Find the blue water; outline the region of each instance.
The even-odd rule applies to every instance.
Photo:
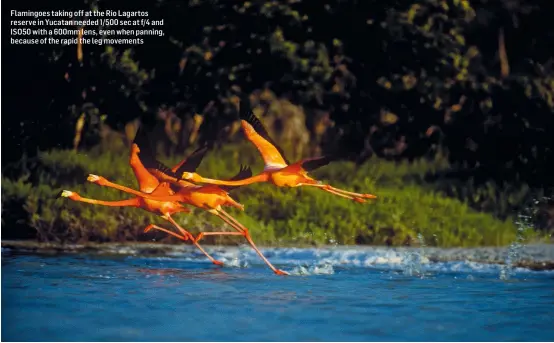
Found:
[[[126,255],[59,254],[55,255],[21,254],[2,249],[2,341],[298,341],[512,341],[554,341],[554,273],[515,269],[507,280],[500,280],[498,266],[461,262],[407,265],[404,258],[395,253],[381,253],[287,249],[265,250],[277,266],[295,274],[287,277],[274,276],[248,251],[219,249],[211,252],[232,266],[222,268],[207,263],[198,255],[188,252],[162,257],[146,257]]]

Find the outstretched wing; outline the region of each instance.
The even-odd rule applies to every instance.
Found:
[[[198,167],[202,161],[206,153],[210,148],[208,144],[204,145],[204,146],[197,149],[193,153],[178,164],[171,168],[171,174],[169,174],[165,168],[164,171],[167,175],[180,179],[183,172],[195,172]],[[176,185],[171,183],[170,187],[174,192],[178,191],[180,187]],[[159,164],[163,167],[168,168],[159,163]],[[191,182],[190,186],[194,186]],[[182,182],[186,182],[183,179]]]
[[[139,155],[141,153],[145,156],[149,156],[153,158],[152,149],[146,131],[141,124],[138,129],[131,147],[129,162],[137,180],[141,192],[150,193],[159,185],[159,180],[147,170]],[[151,163],[151,161],[146,161],[146,164]]]
[[[257,117],[253,113],[250,107],[248,99],[244,97],[241,99],[240,112],[241,125],[248,140],[254,144],[262,156],[265,166],[265,170],[270,169],[280,169],[285,167],[290,163],[284,158],[284,153],[271,138],[263,125]]]
[[[303,160],[300,163],[303,169],[309,172],[317,169],[326,165],[335,160],[337,160],[337,156],[323,156],[321,157],[311,158]]]
[[[176,165],[170,169],[177,175],[182,175],[183,172],[195,172],[198,167],[202,161],[209,148],[207,144],[196,150],[189,156]]]
[[[328,164],[333,161],[338,159],[338,156],[325,156],[305,159],[297,162],[287,167],[285,171],[294,173],[298,173],[303,171],[308,172],[315,170]]]
[[[235,181],[244,179],[248,178],[252,176],[252,172],[250,167],[241,165],[239,172],[233,177],[228,180],[229,181]],[[241,187],[239,186],[219,186],[219,187],[227,192],[228,192],[236,188]]]

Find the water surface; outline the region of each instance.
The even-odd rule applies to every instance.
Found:
[[[2,341],[274,341],[492,341],[554,341],[554,273],[515,269],[509,271],[507,280],[499,279],[502,266],[467,262],[432,263],[396,252],[377,252],[342,249],[264,249],[267,255],[277,266],[293,273],[290,277],[275,276],[247,249],[211,248],[215,256],[231,265],[221,268],[208,263],[199,255],[189,251],[169,256],[151,256],[80,254],[22,254],[2,248]]]

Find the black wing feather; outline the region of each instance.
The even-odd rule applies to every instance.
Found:
[[[209,148],[206,144],[193,152],[180,167],[176,170],[175,174],[181,176],[183,172],[195,172],[198,167],[202,161],[205,155]]]
[[[133,143],[137,145],[140,149],[140,153],[138,154],[139,158],[143,164],[147,168],[151,168],[156,166],[156,162],[154,150],[148,137],[147,131],[142,124],[139,124],[139,127],[134,138]]]
[[[287,164],[291,163],[288,161],[284,152],[270,136],[267,130],[264,126],[262,122],[255,116],[251,108],[250,103],[247,97],[242,97],[241,102],[239,114],[241,120],[244,120],[249,123],[253,127],[256,132],[270,143],[278,150]]]
[[[201,147],[194,151],[186,160],[176,171],[173,176],[180,180],[183,172],[195,172],[198,167],[202,161],[206,153],[212,146],[210,143],[206,143]],[[170,183],[170,188],[176,193],[180,188],[179,186]]]
[[[241,165],[239,172],[233,177],[228,180],[229,181],[235,181],[244,179],[248,178],[252,176],[252,171],[250,167]],[[239,186],[221,186],[219,187],[228,192],[236,188],[241,187]]]
[[[303,169],[304,169],[309,172],[317,169],[324,166],[337,159],[335,156],[322,156],[322,157],[311,159],[306,161],[301,164]]]
[[[171,168],[170,168],[161,162],[157,160],[156,161],[156,166],[157,167],[153,168],[169,176],[179,179],[180,177],[176,176],[178,175],[172,171]]]

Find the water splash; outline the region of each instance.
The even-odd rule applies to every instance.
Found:
[[[403,271],[405,275],[412,276],[424,277],[423,268],[423,263],[427,262],[428,260],[425,255],[425,247],[426,247],[424,238],[421,233],[418,233],[417,238],[420,246],[419,249],[415,249],[407,253],[405,258],[403,261]]]
[[[220,258],[223,263],[228,266],[238,268],[249,268],[249,251],[247,245],[241,245],[238,251],[233,254],[229,254]]]
[[[273,264],[286,271],[304,275],[314,274],[336,274],[338,268],[367,268],[372,270],[391,271],[399,271],[404,275],[423,275],[427,278],[438,273],[470,273],[475,276],[483,274],[490,274],[497,278],[502,268],[507,268],[501,264],[497,263],[499,254],[506,253],[506,249],[496,248],[457,249],[453,251],[449,249],[429,248],[420,237],[421,246],[408,249],[400,249],[384,247],[348,246],[321,248],[261,248],[263,252]],[[207,250],[213,256],[227,265],[237,268],[267,268],[258,255],[247,246],[236,247],[211,247]],[[208,260],[189,246],[178,249],[168,253],[164,256],[143,256],[139,253],[127,257],[131,259],[153,259],[163,264],[167,261],[178,261],[211,264]],[[543,245],[536,246],[524,244],[521,249],[521,256],[529,256],[535,261],[544,260],[551,261],[551,247]],[[539,273],[547,273],[554,276],[554,270],[532,270],[528,268],[514,266],[507,271],[513,275],[527,275]],[[484,261],[471,261],[476,256],[480,256]],[[512,260],[518,260],[513,253]]]
[[[335,273],[333,266],[330,262],[323,262],[325,263],[310,266],[308,265],[301,265],[296,267],[292,270],[290,272],[291,275],[330,275]]]
[[[505,264],[501,266],[499,277],[502,280],[509,280],[514,273],[515,265],[519,260],[521,256],[524,246],[525,232],[532,224],[532,215],[519,214],[518,219],[515,223],[517,227],[517,235],[515,241],[510,244],[505,262]],[[539,202],[535,202],[536,205]]]

